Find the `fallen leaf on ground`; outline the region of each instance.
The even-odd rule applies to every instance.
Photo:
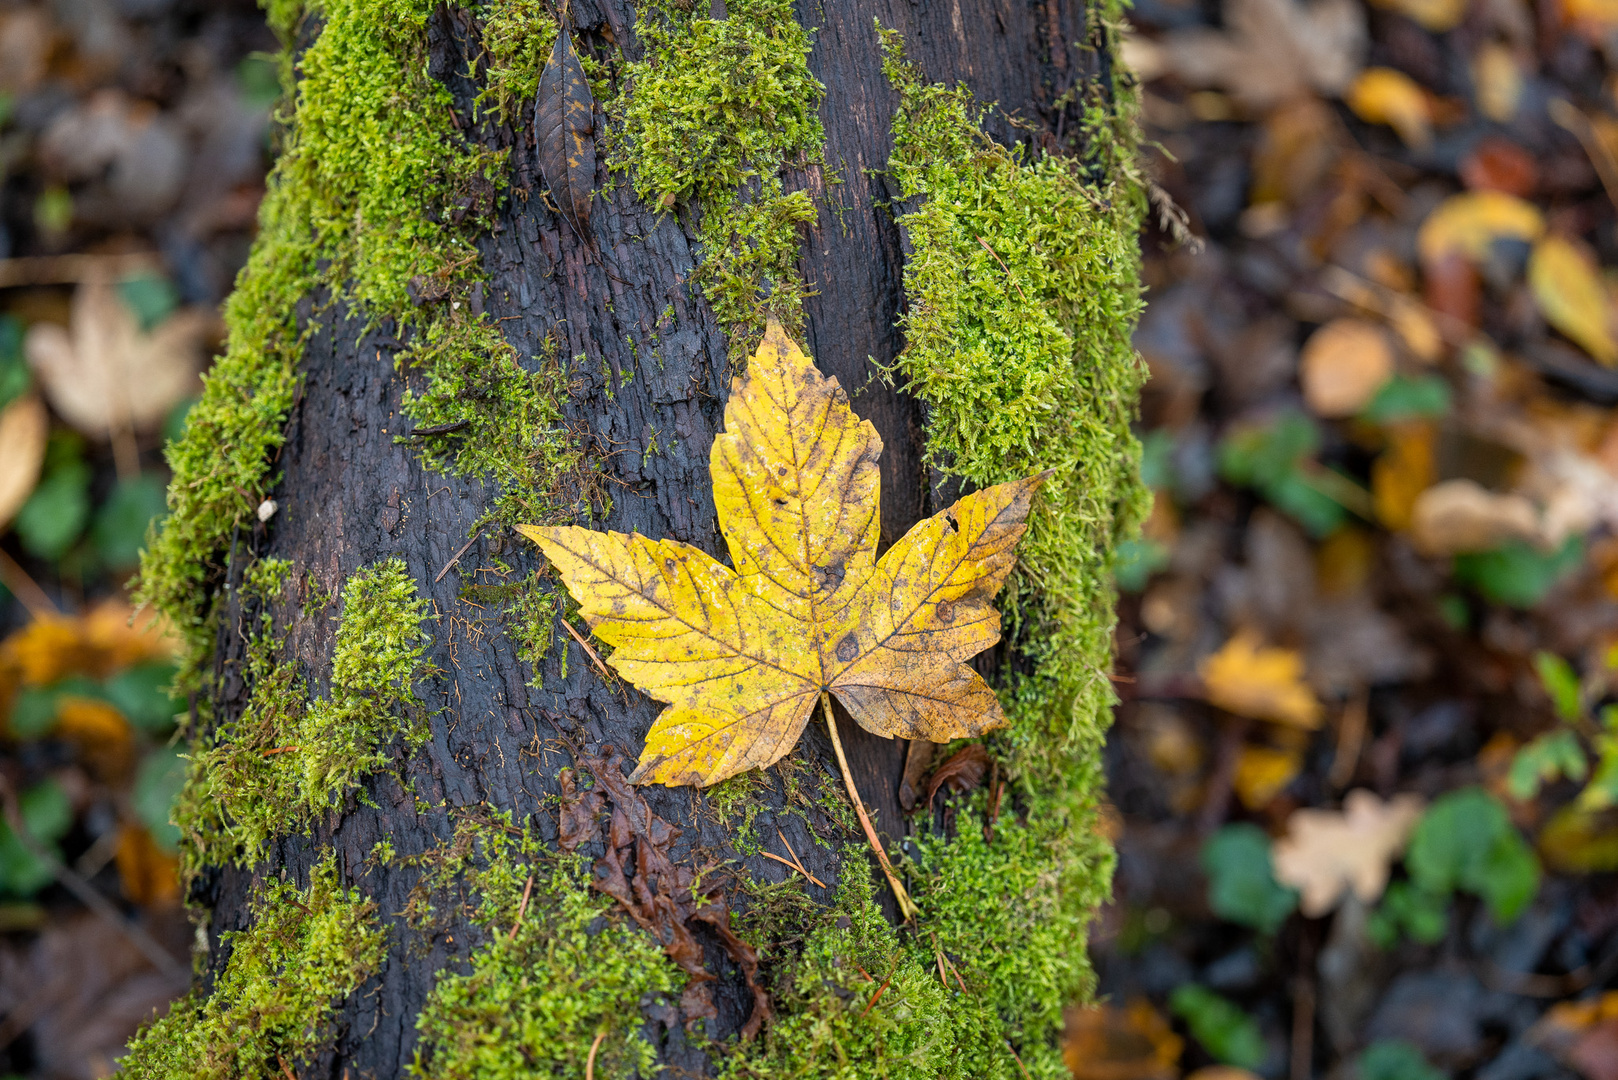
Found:
[[[1387,885],[1390,863],[1403,849],[1424,807],[1419,796],[1402,794],[1386,802],[1367,790],[1357,789],[1345,796],[1342,811],[1299,809],[1288,819],[1286,836],[1275,843],[1273,856],[1277,881],[1299,889],[1301,910],[1308,917],[1318,917],[1332,910],[1348,890],[1367,905],[1378,899]]]
[[[1486,190],[1461,193],[1448,198],[1430,213],[1417,232],[1417,248],[1424,264],[1436,263],[1449,255],[1460,255],[1475,263],[1486,259],[1491,244],[1500,239],[1535,241],[1545,230],[1544,215],[1532,204],[1503,192]]]
[[[1367,40],[1363,8],[1348,0],[1316,0],[1312,3],[1298,3],[1293,0],[1228,0],[1223,9],[1224,30],[1188,29],[1169,33],[1158,42],[1159,65],[1191,86],[1223,88],[1248,108],[1263,109],[1297,97],[1311,89],[1332,97],[1342,92],[1359,68]]]
[[[1373,67],[1361,72],[1345,94],[1345,101],[1357,116],[1368,123],[1386,124],[1394,129],[1408,146],[1417,149],[1426,149],[1432,143],[1432,108],[1428,93],[1410,77],[1391,68]]]
[[[1178,1062],[1183,1050],[1183,1041],[1145,998],[1136,998],[1123,1007],[1107,1004],[1069,1010],[1066,1019],[1063,1056],[1075,1080],[1170,1080],[1177,1075]]]
[[[107,280],[82,283],[74,294],[69,329],[47,321],[32,325],[25,340],[26,356],[51,405],[64,420],[87,436],[105,439],[112,432],[125,429],[150,430],[159,427],[178,403],[195,392],[203,355],[202,347],[213,326],[213,316],[198,310],[183,310],[170,316],[147,333],[141,330],[137,317],[119,297],[116,287]]]
[[[7,405],[0,413],[0,528],[4,528],[27,500],[37,484],[44,459],[49,429],[49,420],[44,404],[34,394],[28,394]]]
[[[1527,197],[1538,185],[1538,168],[1532,155],[1521,147],[1503,138],[1489,137],[1480,141],[1476,147],[1461,160],[1459,168],[1460,177],[1467,187],[1474,190],[1495,190],[1519,197]]]
[[[1292,782],[1302,768],[1302,754],[1295,750],[1248,745],[1243,747],[1238,758],[1233,779],[1233,790],[1247,809],[1256,811],[1268,805]]]
[[[1618,364],[1618,342],[1614,339],[1612,303],[1600,275],[1600,268],[1587,251],[1563,238],[1552,235],[1541,239],[1534,247],[1527,268],[1529,286],[1540,310],[1551,325],[1579,345],[1597,361],[1609,367]]]
[[[1363,319],[1339,318],[1320,327],[1309,337],[1301,353],[1299,375],[1306,403],[1316,415],[1327,418],[1350,416],[1362,410],[1393,373],[1394,356],[1382,327]]]
[[[589,215],[596,168],[594,105],[588,82],[572,42],[568,26],[560,26],[551,55],[542,72],[536,95],[534,127],[539,168],[558,208],[582,239],[590,236]]]
[[[1415,500],[1410,513],[1410,535],[1416,547],[1428,555],[1447,555],[1490,550],[1511,539],[1538,540],[1541,529],[1539,515],[1533,503],[1522,495],[1493,493],[1470,479],[1454,479],[1426,488]]]
[[[178,903],[180,892],[177,857],[160,849],[147,829],[138,825],[124,825],[120,831],[115,856],[115,861],[125,896],[139,906],[173,906]]]
[[[989,602],[1012,570],[1032,498],[1045,474],[969,494],[943,513],[919,523],[877,560],[880,440],[871,424],[857,419],[836,379],[825,378],[773,320],[744,374],[735,381],[725,412],[725,430],[714,441],[709,461],[719,518],[735,571],[688,544],[574,527],[517,526],[555,565],[597,637],[615,647],[609,663],[624,679],[669,705],[653,723],[634,781],[705,786],[780,759],[795,745],[824,691],[837,697],[861,726],[881,736],[944,742],[979,735],[1006,722],[993,690],[965,661],[999,640],[1000,617]]]
[[[1564,1064],[1573,1068],[1587,1080],[1618,1080],[1618,992],[1608,991],[1596,998],[1556,1003],[1528,1031],[1526,1041],[1548,1052]]]
[[[1199,663],[1208,702],[1231,713],[1313,730],[1320,725],[1322,706],[1304,679],[1303,657],[1294,649],[1263,647],[1256,635],[1244,630],[1237,633],[1217,652]]]
[[[1436,480],[1435,442],[1436,434],[1431,423],[1411,422],[1396,425],[1388,431],[1388,446],[1372,464],[1372,496],[1377,519],[1390,530],[1400,531],[1409,529],[1417,500]]]
[[[1471,69],[1478,108],[1486,117],[1499,123],[1509,123],[1515,116],[1523,93],[1524,81],[1523,69],[1511,49],[1501,43],[1488,43],[1481,47],[1473,59]]]
[[[1460,23],[1468,5],[1468,0],[1372,0],[1374,6],[1398,12],[1430,31],[1441,33],[1452,29]]]

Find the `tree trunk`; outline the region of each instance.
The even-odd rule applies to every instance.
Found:
[[[954,939],[949,889],[916,860],[924,918],[898,936],[859,921],[861,889],[895,922],[897,913],[842,799],[830,742],[818,718],[783,765],[720,789],[624,788],[612,747],[633,761],[661,705],[609,675],[537,552],[508,528],[513,516],[539,508],[555,521],[680,540],[724,559],[706,463],[735,368],[774,299],[726,323],[705,293],[702,222],[716,211],[700,185],[659,207],[639,195],[620,104],[638,91],[624,65],[644,60],[646,19],[693,26],[679,7],[637,10],[628,0],[574,0],[567,16],[597,89],[598,190],[582,236],[561,217],[535,162],[532,97],[500,122],[474,99],[503,76],[500,56],[526,55],[524,92],[550,51],[491,44],[493,15],[442,6],[423,18],[372,13],[404,73],[424,71],[449,92],[456,138],[512,154],[495,179],[512,185],[497,205],[481,180],[439,176],[432,226],[466,237],[468,259],[408,264],[410,303],[393,307],[364,281],[384,255],[368,254],[363,199],[324,227],[354,229],[348,259],[320,251],[328,290],[300,297],[287,381],[254,383],[241,396],[270,403],[261,484],[233,482],[240,499],[203,537],[188,592],[163,595],[164,539],[146,568],[147,590],[203,642],[195,681],[197,764],[181,817],[191,841],[192,894],[209,948],[193,1000],[137,1042],[131,1072],[165,1074],[164,1039],[223,1074],[398,1077],[416,1061],[426,1075],[506,1075],[505,1052],[524,1075],[633,1076],[646,1050],[678,1075],[786,1075],[918,1075],[988,1075],[1059,1074],[1052,1001],[1023,1005]],[[807,65],[823,86],[824,156],[783,163],[784,190],[808,192],[816,214],[800,231],[801,344],[882,435],[882,546],[959,493],[953,460],[926,452],[936,404],[904,377],[882,380],[906,346],[907,262],[917,247],[902,217],[927,203],[888,175],[898,101],[875,24],[894,30],[919,74],[997,104],[982,129],[1000,144],[1059,161],[1098,192],[1096,215],[1137,194],[1120,178],[1130,152],[1082,145],[1118,119],[1102,9],[1074,0],[867,0],[853,5],[797,5],[797,20],[814,30]],[[556,396],[567,455],[553,491],[498,502],[518,480],[466,467],[484,434],[453,411],[515,409],[506,384],[459,382],[445,409],[430,409],[431,362],[432,327],[490,327]],[[838,726],[858,788],[893,855],[919,830],[942,844],[981,831],[991,880],[971,887],[995,896],[994,842],[1008,846],[1028,815],[1058,812],[1008,748],[973,794],[915,818],[899,805],[907,744],[872,736],[842,716]],[[1127,427],[1136,372],[1126,354],[1135,267],[1126,256],[1096,288],[1121,294],[1101,349],[1074,348],[1076,416],[1090,408],[1110,426],[1105,468],[1076,464],[1097,508],[1081,537],[1091,579],[1138,512]],[[1060,704],[1086,724],[1061,768],[1078,870],[1063,869],[1061,903],[1089,909],[1105,888],[1109,855],[1092,833],[1094,755],[1106,695],[1103,651],[1083,702]],[[945,1015],[925,1016],[941,979],[951,995],[987,995],[971,1027],[947,1036],[968,1050],[941,1055]],[[317,807],[250,830],[242,824],[282,756],[303,770],[259,807]],[[604,997],[589,941],[621,942],[627,998]],[[330,3],[299,22],[294,53],[362,17]],[[557,1027],[548,1050],[522,1050],[505,1022],[527,1009]],[[1014,642],[978,660],[999,687],[1030,673]],[[252,1006],[304,981],[297,1031]],[[1041,288],[985,241],[1012,299]],[[295,133],[322,108],[311,66],[291,122]],[[1110,594],[1103,580],[1084,601],[1104,651]],[[310,936],[315,919],[352,934],[335,962]],[[439,1028],[417,1030],[430,994],[460,975],[458,1004],[435,998]],[[545,993],[587,1004],[577,1023],[523,996]],[[256,1033],[220,1047],[207,1028],[226,1015]],[[458,1058],[447,1047],[486,1022],[490,1048]],[[840,934],[850,943],[808,986],[809,962]],[[1064,958],[1063,993],[1083,990],[1083,959]],[[615,858],[639,900],[609,900]],[[510,962],[547,985],[503,984],[499,964]],[[1039,611],[1040,582],[1021,582],[1019,611]],[[1023,903],[1023,878],[1007,876],[1005,904]],[[865,969],[879,938],[893,966]],[[743,200],[767,194],[768,176],[749,179]],[[663,844],[646,810],[679,831]],[[588,902],[588,918],[570,924],[567,904]],[[583,860],[558,871],[559,845]],[[688,934],[701,958],[673,955]],[[191,481],[180,447],[176,491]],[[236,310],[232,348],[251,314]],[[558,941],[587,959],[561,963]],[[281,945],[251,936],[274,924]],[[413,657],[418,623],[431,641]],[[1063,317],[1081,324],[1082,295]],[[776,293],[791,325],[794,297]],[[247,943],[269,958],[250,968]]]

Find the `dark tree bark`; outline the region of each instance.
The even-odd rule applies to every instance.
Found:
[[[384,773],[370,783],[371,806],[350,802],[308,834],[285,837],[253,868],[213,867],[200,880],[195,897],[212,906],[209,939],[248,925],[255,886],[282,873],[304,882],[312,865],[335,847],[340,872],[352,880],[380,839],[406,858],[443,844],[449,832],[443,812],[417,813],[417,794],[433,807],[488,804],[555,837],[556,815],[541,800],[558,792],[557,771],[571,762],[557,735],[591,746],[615,745],[633,758],[660,706],[634,690],[609,687],[560,628],[538,690],[501,633],[469,624],[460,584],[495,555],[522,567],[540,565],[539,555],[510,536],[482,534],[443,575],[490,498],[488,489],[431,471],[401,436],[412,426],[399,407],[407,379],[394,371],[399,342],[388,325],[368,330],[339,304],[317,314],[304,359],[303,385],[278,462],[280,516],[258,554],[284,557],[335,598],[355,571],[383,557],[400,555],[440,616],[429,658],[443,672],[422,686],[433,715],[431,738],[401,769],[407,785]],[[1052,103],[1080,78],[1106,77],[1103,58],[1089,47],[1083,0],[866,0],[857,4],[799,4],[803,23],[817,27],[810,67],[825,86],[826,161],[843,183],[828,192],[818,171],[796,178],[818,198],[820,218],[808,231],[799,268],[808,285],[805,349],[852,393],[854,408],[882,434],[882,542],[888,544],[941,503],[922,464],[925,418],[916,400],[870,376],[899,352],[904,252],[880,173],[888,160],[896,95],[883,74],[872,19],[901,32],[911,59],[928,79],[965,85],[998,108],[986,123],[1001,142],[1048,141],[1064,122]],[[593,251],[538,197],[510,199],[481,247],[487,286],[473,296],[524,358],[541,352],[546,334],[561,334],[563,356],[582,357],[565,407],[568,420],[604,455],[613,508],[595,527],[679,539],[723,558],[706,461],[728,390],[727,341],[689,279],[696,262],[691,216],[656,214],[620,182],[594,202]],[[440,970],[464,960],[477,937],[456,925],[391,952],[381,976],[342,1007],[339,1045],[317,1068],[334,1076],[399,1076],[417,1048],[414,1022]],[[897,841],[907,828],[897,800],[905,744],[873,737],[844,718],[840,729],[859,786],[883,835]],[[689,789],[644,788],[652,810],[683,830],[672,852],[686,861],[724,847],[726,836]],[[573,0],[580,47],[639,54],[630,0]],[[444,11],[435,22],[430,44],[434,73],[450,86],[463,113],[471,112],[469,22]],[[399,941],[413,935],[400,919],[420,872],[400,865],[366,869],[365,883]],[[738,1030],[752,1005],[743,980],[710,934],[703,941],[718,980],[719,1036]],[[248,692],[230,673],[243,658],[238,609],[226,607],[216,666],[226,688],[222,714],[239,713]],[[329,671],[334,620],[312,617],[292,627],[286,649],[312,672]],[[812,843],[801,820],[783,815],[774,821],[814,875],[833,886],[843,871],[834,854]],[[672,1025],[665,1032],[664,1059],[700,1073],[705,1066]],[[757,855],[744,861],[746,872],[763,881],[782,881],[794,871]],[[800,752],[831,764],[830,740],[812,723]],[[662,337],[656,356],[631,351],[627,337],[647,340],[655,328]],[[652,433],[675,450],[647,455]],[[809,886],[814,899],[829,903],[831,891]],[[532,154],[526,131],[516,133],[520,151]],[[245,539],[231,573],[245,563]]]

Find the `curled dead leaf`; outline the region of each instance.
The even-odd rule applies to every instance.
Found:
[[[43,402],[34,394],[26,394],[0,410],[0,529],[4,528],[27,500],[37,483],[44,458],[49,429],[49,418]]]
[[[1392,68],[1372,67],[1361,72],[1345,94],[1345,101],[1358,117],[1368,123],[1386,124],[1394,129],[1408,146],[1418,150],[1427,148],[1432,142],[1432,105],[1428,92],[1408,76]]]
[[[1165,34],[1160,43],[1160,68],[1177,76],[1189,86],[1224,88],[1245,107],[1262,110],[1314,90],[1332,97],[1342,92],[1359,69],[1367,40],[1363,7],[1347,0],[1230,0],[1223,7],[1224,30],[1188,29]]]
[[[151,430],[161,425],[175,405],[196,391],[204,344],[214,325],[213,316],[200,310],[184,310],[172,315],[148,332],[142,330],[134,313],[123,303],[111,281],[97,280],[81,283],[74,295],[68,328],[44,321],[31,326],[25,340],[26,356],[52,407],[68,423],[87,436],[104,439],[118,429]]]
[[[975,743],[961,749],[944,762],[933,774],[929,783],[924,806],[930,809],[939,790],[946,786],[957,792],[968,791],[982,783],[989,764],[989,757],[986,749],[980,744]]]
[[[1531,203],[1499,191],[1483,190],[1462,193],[1448,198],[1430,213],[1418,230],[1417,247],[1424,265],[1440,263],[1446,256],[1458,255],[1474,263],[1484,260],[1491,244],[1500,239],[1512,239],[1530,242],[1537,240],[1544,232],[1545,220],[1540,210]]]
[[[1386,802],[1367,790],[1355,789],[1345,797],[1342,812],[1307,808],[1294,811],[1287,823],[1287,834],[1274,844],[1273,857],[1276,881],[1300,890],[1300,908],[1307,917],[1318,917],[1332,910],[1349,890],[1366,905],[1379,899],[1387,884],[1391,861],[1401,853],[1424,808],[1423,799],[1413,794],[1398,795]]]

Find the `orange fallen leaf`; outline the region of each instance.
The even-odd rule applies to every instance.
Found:
[[[1614,338],[1612,304],[1600,275],[1600,268],[1587,251],[1565,239],[1552,235],[1542,239],[1535,245],[1529,260],[1527,273],[1530,289],[1541,312],[1553,327],[1581,346],[1591,357],[1609,368],[1618,363],[1618,341]]]
[[[1402,851],[1424,807],[1419,796],[1402,794],[1386,802],[1367,790],[1355,789],[1345,797],[1342,811],[1298,809],[1288,819],[1286,835],[1274,844],[1273,857],[1276,881],[1300,890],[1300,909],[1309,917],[1320,917],[1334,908],[1345,893],[1352,890],[1358,899],[1368,904],[1378,899],[1386,887],[1391,861]]]
[[[1199,668],[1208,701],[1218,707],[1242,716],[1271,721],[1311,730],[1321,723],[1322,707],[1311,688],[1304,681],[1304,660],[1294,649],[1264,647],[1250,631],[1243,630],[1234,635],[1221,649],[1201,662]]]
[[[174,907],[179,901],[180,889],[177,857],[160,849],[147,829],[139,825],[124,825],[120,831],[115,856],[115,862],[126,897],[138,906]]]
[[[1372,67],[1361,72],[1345,94],[1345,101],[1356,115],[1368,123],[1385,124],[1393,128],[1407,145],[1417,149],[1424,149],[1432,143],[1432,105],[1428,92],[1408,76],[1392,68]]]
[[[880,437],[870,423],[858,420],[837,380],[826,378],[773,321],[745,373],[735,381],[710,457],[716,506],[735,570],[688,544],[572,527],[517,526],[555,565],[595,635],[615,648],[608,663],[626,680],[668,705],[651,727],[633,782],[707,786],[743,771],[770,765],[792,749],[824,693],[835,694],[861,726],[881,736],[943,742],[978,735],[1006,722],[993,689],[964,662],[999,639],[1000,617],[989,602],[1011,571],[1033,494],[1046,478],[1038,476],[981,490],[917,525],[877,560]]]
[[[1137,997],[1124,1007],[1108,1004],[1072,1009],[1067,1012],[1063,1056],[1075,1080],[1172,1080],[1178,1073],[1178,1063],[1184,1047],[1183,1041],[1146,999]]]
[[[105,779],[117,778],[126,773],[133,762],[133,736],[127,721],[115,707],[103,701],[65,694],[57,704],[54,734],[77,745],[81,756],[96,774]]]
[[[1313,332],[1304,345],[1300,359],[1299,377],[1306,403],[1316,415],[1327,418],[1351,416],[1367,406],[1380,388],[1394,373],[1394,357],[1384,329],[1366,320],[1346,317],[1332,320]]]
[[[1388,431],[1388,446],[1372,464],[1372,488],[1373,502],[1378,520],[1390,530],[1401,531],[1410,527],[1415,505],[1422,493],[1433,485],[1437,477],[1435,452],[1436,432],[1430,423],[1416,421],[1396,425]]]

